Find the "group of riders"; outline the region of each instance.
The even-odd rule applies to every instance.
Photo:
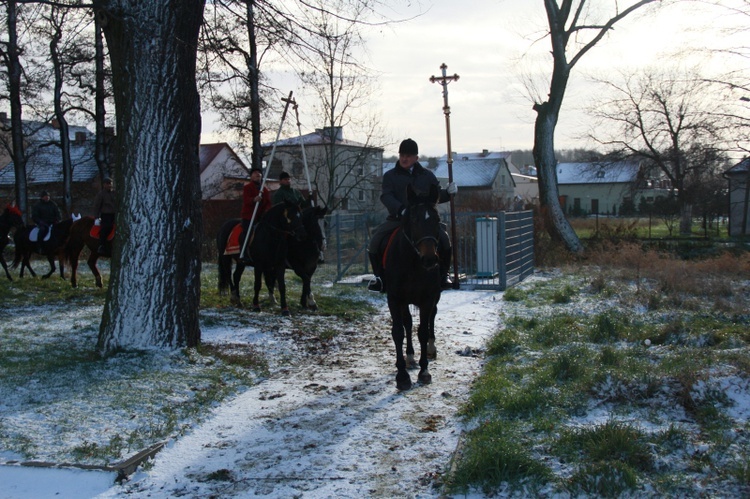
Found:
[[[418,161],[418,144],[408,137],[399,146],[399,158],[395,166],[383,174],[381,201],[388,211],[387,220],[378,226],[372,236],[368,249],[369,257],[375,277],[368,285],[369,291],[386,292],[386,284],[384,280],[382,258],[385,243],[396,228],[401,225],[401,218],[408,204],[406,197],[407,186],[411,185],[416,192],[428,192],[433,184],[440,190],[439,203],[448,202],[457,191],[456,183],[450,182],[446,189],[441,189],[439,182],[433,172],[423,167]],[[289,201],[299,205],[304,199],[299,191],[290,186],[291,179],[288,173],[282,172],[279,177],[279,188],[271,194],[270,190],[262,184],[262,170],[253,167],[250,174],[250,181],[245,186],[243,192],[242,223],[244,235],[252,220],[257,220],[274,204]],[[451,245],[445,224],[441,224],[438,248],[440,259],[441,289],[450,289],[454,286],[449,273],[451,262]],[[247,261],[247,256],[242,258]]]
[[[394,167],[384,173],[380,200],[388,211],[387,219],[375,229],[367,249],[375,278],[368,284],[368,289],[378,292],[386,292],[386,286],[383,273],[382,254],[385,242],[394,230],[399,227],[407,206],[406,190],[409,185],[417,192],[427,192],[433,184],[440,188],[440,184],[433,172],[419,164],[418,144],[408,137],[399,144],[399,158]],[[253,221],[259,221],[265,212],[273,205],[287,201],[301,207],[306,200],[301,192],[291,186],[291,176],[286,172],[281,172],[279,179],[279,188],[272,192],[262,183],[262,169],[251,168],[249,182],[243,187],[243,201],[241,213],[241,222],[244,235]],[[111,178],[103,178],[102,188],[94,200],[94,215],[100,220],[99,247],[98,252],[103,255],[108,254],[107,239],[114,227],[117,204]],[[39,253],[44,253],[45,243],[51,227],[61,220],[61,213],[47,191],[41,191],[39,201],[32,209],[32,219],[38,228],[37,241]],[[437,243],[440,260],[441,284],[442,289],[450,289],[453,285],[449,273],[451,262],[451,243],[444,223]],[[446,189],[440,189],[439,204],[446,202],[457,192],[457,185],[451,181]],[[247,256],[243,253],[242,258],[247,260]]]
[[[37,228],[36,235],[33,242],[37,244],[36,251],[41,254],[47,253],[49,248],[56,248],[62,241],[56,241],[54,236],[51,232],[52,226],[62,220],[61,211],[55,202],[51,200],[48,190],[43,190],[40,194],[40,199],[32,208],[32,219]],[[99,244],[98,253],[104,255],[109,254],[107,243],[108,238],[114,228],[117,203],[111,178],[105,177],[102,181],[102,188],[95,198],[93,210],[95,215],[100,221]]]

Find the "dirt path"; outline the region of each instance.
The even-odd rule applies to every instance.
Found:
[[[142,497],[352,497],[439,497],[442,475],[447,468],[461,432],[456,412],[466,398],[470,383],[480,370],[481,355],[477,355],[498,323],[501,294],[492,292],[448,291],[442,297],[437,318],[438,359],[430,365],[434,383],[401,393],[396,391],[393,349],[385,306],[369,330],[343,333],[333,353],[315,355],[304,365],[283,370],[214,410],[213,416],[207,422],[160,452],[149,470],[137,472],[126,486],[113,488],[106,496],[123,496],[134,493]]]

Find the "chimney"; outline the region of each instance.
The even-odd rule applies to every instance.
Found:
[[[482,154],[482,156],[486,156],[485,157],[489,155],[489,153],[488,149],[483,149]]]

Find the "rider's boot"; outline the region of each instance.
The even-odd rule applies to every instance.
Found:
[[[376,254],[369,253],[370,262],[373,268],[374,278],[369,282],[368,286],[368,290],[378,292],[385,293],[385,284],[383,280],[382,271],[382,262],[380,256]]]

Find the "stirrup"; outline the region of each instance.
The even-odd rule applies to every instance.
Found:
[[[376,276],[368,283],[368,290],[376,292],[384,292],[384,288],[383,283],[380,277]]]

